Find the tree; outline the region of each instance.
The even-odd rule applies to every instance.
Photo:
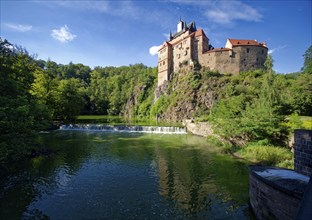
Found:
[[[29,92],[34,78],[34,72],[39,71],[33,58],[29,56],[25,50],[12,45],[8,41],[0,39],[0,90],[1,94],[0,99],[0,166],[8,161],[18,160],[29,153],[34,147],[32,136],[34,136],[36,129],[43,129],[42,117],[45,117],[45,108],[39,104],[33,95]]]
[[[271,54],[268,54],[268,55],[264,64],[266,72],[271,73],[273,73],[273,66],[274,62],[273,58]]]
[[[71,78],[69,79],[60,81],[57,90],[56,98],[55,117],[60,120],[66,120],[66,121],[74,119],[76,116],[80,114],[83,108],[85,103],[84,96],[84,89],[81,82],[77,79]]]
[[[304,55],[303,54],[304,60],[304,64],[303,69],[302,67],[303,72],[312,74],[312,44],[306,51]]]

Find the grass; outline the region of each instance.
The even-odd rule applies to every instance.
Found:
[[[300,117],[302,122],[303,122],[302,127],[305,129],[312,129],[312,117],[308,116],[302,116]]]
[[[290,169],[294,169],[294,155],[289,149],[267,145],[253,145],[251,144],[237,151],[238,154],[242,157],[254,163],[258,163],[263,165],[281,167]]]

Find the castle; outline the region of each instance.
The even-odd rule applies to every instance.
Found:
[[[179,70],[182,65],[187,65],[193,67],[197,63],[204,67],[208,68],[213,71],[218,71],[225,74],[227,73],[236,74],[240,72],[263,68],[268,52],[268,48],[266,47],[266,43],[259,43],[255,40],[249,40],[227,39],[227,41],[224,48],[219,48],[215,49],[212,45],[209,44],[209,40],[202,29],[197,29],[194,21],[188,24],[180,19],[177,25],[177,31],[173,36],[171,32],[170,33],[169,41],[165,41],[158,51],[158,86],[162,85],[166,80],[170,80],[173,73]]]

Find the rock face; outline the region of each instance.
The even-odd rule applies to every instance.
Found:
[[[213,132],[212,126],[207,122],[201,122],[195,123],[191,120],[183,120],[183,124],[187,129],[187,131],[195,135],[206,137],[213,135],[214,135]]]
[[[164,84],[157,88],[155,92],[155,100],[162,95],[167,96],[169,104],[167,109],[160,116],[160,120],[171,121],[181,121],[184,119],[188,119],[205,114],[209,114],[209,112],[212,108],[218,97],[218,91],[226,84],[220,81],[218,76],[210,76],[205,78],[204,73],[199,71],[191,71],[186,68],[182,68],[177,72],[173,74],[173,78],[170,82],[166,81]]]

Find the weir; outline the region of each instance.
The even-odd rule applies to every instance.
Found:
[[[62,130],[71,130],[92,131],[113,132],[132,132],[149,133],[170,134],[186,134],[186,128],[182,127],[176,127],[148,126],[136,126],[116,125],[112,125],[92,124],[70,124],[68,125],[61,125],[59,129]]]

